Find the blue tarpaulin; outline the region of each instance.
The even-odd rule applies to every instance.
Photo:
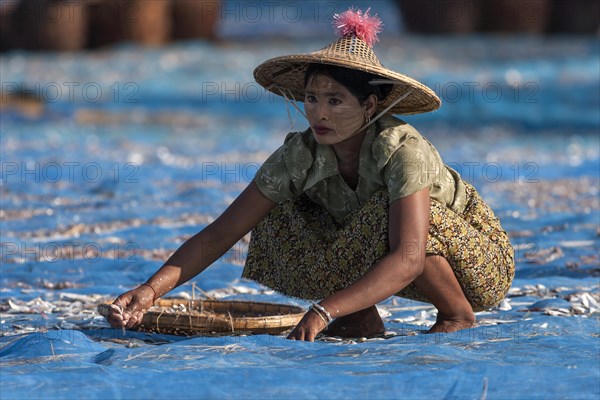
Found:
[[[476,186],[503,222],[515,247],[518,268],[512,292],[500,307],[478,315],[479,326],[452,334],[424,334],[435,319],[435,310],[427,304],[392,298],[380,305],[387,331],[385,339],[296,342],[277,336],[180,337],[112,329],[86,306],[86,299],[108,300],[144,281],[187,238],[212,221],[250,181],[258,167],[292,129],[305,129],[306,123],[290,108],[291,124],[283,101],[257,89],[251,75],[253,67],[270,56],[320,48],[324,40],[274,43],[267,48],[260,42],[220,45],[190,42],[152,50],[129,46],[78,55],[11,53],[1,58],[2,79],[55,96],[34,119],[10,108],[3,112],[1,124],[2,175],[0,393],[2,399],[45,398],[310,398],[595,399],[600,397],[599,291],[599,60],[597,39],[512,37],[432,38],[388,37],[376,46],[385,64],[436,88],[444,103],[439,112],[405,118],[437,146],[445,160]],[[239,279],[247,245],[243,241],[192,282],[216,297],[307,305]],[[73,97],[66,96],[67,82],[79,82]],[[101,88],[102,96],[93,101],[91,88]],[[174,293],[192,293],[190,283]]]

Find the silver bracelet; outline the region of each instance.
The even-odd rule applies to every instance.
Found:
[[[310,305],[309,310],[310,310],[316,313],[319,317],[325,324],[327,327],[329,324],[321,312],[318,311],[315,307],[311,306]]]
[[[329,325],[333,319],[330,313],[321,305],[317,303],[312,303],[312,307],[321,312],[327,318],[327,322]]]

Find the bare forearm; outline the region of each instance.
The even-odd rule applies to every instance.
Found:
[[[395,254],[388,254],[369,271],[353,284],[321,301],[322,305],[330,312],[333,318],[341,317],[364,309],[380,302],[390,297],[408,285],[419,275],[422,270],[423,259],[415,258],[408,258]]]
[[[150,307],[154,299],[162,296],[200,273],[220,257],[264,218],[276,205],[261,193],[253,181],[224,212],[211,224],[183,244],[155,274],[147,281],[147,285],[143,285],[120,295],[115,301],[116,306],[107,318],[113,327],[133,327],[142,321],[144,311]]]
[[[331,314],[334,318],[344,316],[362,310],[388,298],[404,288],[417,278],[423,271],[426,255],[425,251],[428,238],[430,207],[429,189],[425,188],[408,196],[390,202],[389,211],[388,231],[390,252],[355,283],[325,299],[321,303]]]
[[[220,257],[255,226],[277,205],[264,196],[253,181],[225,211],[211,224],[183,244],[169,259],[147,282],[156,293],[155,298],[160,297],[199,274]]]
[[[216,240],[216,235],[212,234],[209,227],[194,236],[184,243],[165,263],[147,282],[152,286],[156,293],[157,298],[162,296],[175,288],[188,281],[203,271],[226,252],[233,244],[231,244]]]

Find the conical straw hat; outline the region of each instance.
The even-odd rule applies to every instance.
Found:
[[[376,32],[368,32],[365,36],[363,26],[349,26],[345,17],[350,12],[353,20],[364,21],[373,24],[373,18],[379,25],[374,28],[379,30],[380,20],[376,17],[368,16],[369,9],[363,14],[359,11],[348,10],[345,14],[333,16],[338,28],[342,25],[346,33],[340,38],[324,48],[314,52],[304,54],[280,56],[268,60],[259,65],[254,71],[255,80],[266,89],[278,95],[287,97],[299,101],[304,101],[304,77],[309,64],[315,63],[333,65],[363,71],[381,77],[374,84],[392,84],[393,88],[384,100],[379,102],[377,111],[384,110],[402,96],[407,96],[387,111],[392,114],[414,114],[432,111],[440,107],[441,101],[431,89],[417,81],[407,76],[388,69],[383,66],[373,51],[370,44],[376,40]]]

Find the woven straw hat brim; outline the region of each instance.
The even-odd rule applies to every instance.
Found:
[[[254,71],[254,78],[261,86],[277,95],[284,95],[297,101],[304,102],[304,79],[306,70],[309,64],[313,63],[333,65],[358,70],[377,75],[383,79],[393,81],[393,89],[384,100],[380,101],[377,108],[378,112],[384,110],[397,99],[409,91],[412,93],[387,112],[394,114],[415,114],[428,112],[438,109],[441,104],[441,100],[430,88],[411,78],[383,67],[374,56],[368,62],[364,62],[364,58],[357,57],[351,60],[345,55],[340,57],[334,52],[326,51],[327,48],[316,52],[305,54],[281,56],[270,59],[259,65]]]

